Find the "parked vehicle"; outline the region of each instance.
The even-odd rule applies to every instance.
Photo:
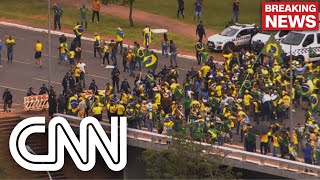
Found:
[[[250,47],[251,45],[251,41],[252,37],[260,31],[260,26],[258,26],[254,24],[235,24],[224,29],[221,33],[213,35],[208,38],[208,42],[207,45],[208,49],[213,50],[219,51],[224,50],[229,48],[234,51],[239,50],[243,47]]]

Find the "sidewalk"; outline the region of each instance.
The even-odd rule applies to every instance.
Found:
[[[196,30],[196,25],[194,25],[182,22],[176,19],[173,19],[154,14],[143,11],[134,8],[133,13],[133,19],[135,23],[138,23],[144,25],[150,25],[153,29],[156,28],[162,28],[166,29],[170,32],[171,32],[195,39],[195,40],[199,39],[195,32]],[[128,7],[111,4],[105,5],[102,4],[100,13],[104,14],[109,15],[123,19],[128,19],[129,9]],[[69,1],[61,0],[57,0],[58,3],[61,4],[77,7],[78,5],[79,9],[82,4],[82,2],[78,0],[67,0]],[[208,36],[211,35],[218,33],[214,30],[210,30],[206,28],[206,33]],[[90,3],[86,2],[86,5],[90,10],[92,6],[91,1]],[[205,40],[206,42],[206,37]]]

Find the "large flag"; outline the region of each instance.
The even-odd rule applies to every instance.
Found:
[[[158,59],[157,55],[153,52],[152,52],[148,55],[144,56],[143,61],[143,65],[146,69],[151,70],[153,70],[157,68],[158,60]]]
[[[283,61],[281,57],[281,55],[283,52],[282,48],[279,44],[275,39],[273,35],[272,34],[262,50],[261,53],[265,55],[273,58],[276,59],[278,63],[282,63]]]

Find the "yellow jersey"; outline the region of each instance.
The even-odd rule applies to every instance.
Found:
[[[93,115],[97,115],[102,114],[102,107],[98,106],[94,106],[96,107],[93,107],[92,111]]]
[[[75,56],[75,52],[74,51],[70,51],[69,54],[69,58],[73,59]]]
[[[211,69],[210,66],[206,65],[205,65],[201,68],[202,76],[203,77],[205,78],[207,74]]]
[[[35,48],[36,53],[37,52],[41,52],[43,49],[43,45],[40,43],[36,43]]]
[[[75,68],[74,73],[75,78],[76,77],[80,77],[80,72],[81,72],[79,68]]]
[[[117,107],[117,115],[122,116],[123,115],[125,111],[125,107],[121,104],[120,103]]]
[[[268,141],[268,133],[261,136],[261,142],[267,143]]]
[[[275,147],[279,147],[279,144],[278,137],[274,135],[272,135],[273,139],[273,146]]]
[[[249,106],[251,103],[250,102],[253,98],[251,95],[247,94],[245,95],[244,96],[244,104],[245,106]]]
[[[161,104],[161,97],[160,93],[156,93],[155,98],[155,102],[157,105]]]

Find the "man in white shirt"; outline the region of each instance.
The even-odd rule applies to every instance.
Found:
[[[79,65],[80,73],[80,81],[82,88],[85,88],[85,81],[86,77],[85,79],[86,74],[88,74],[87,67],[85,63],[81,60],[80,61]]]

